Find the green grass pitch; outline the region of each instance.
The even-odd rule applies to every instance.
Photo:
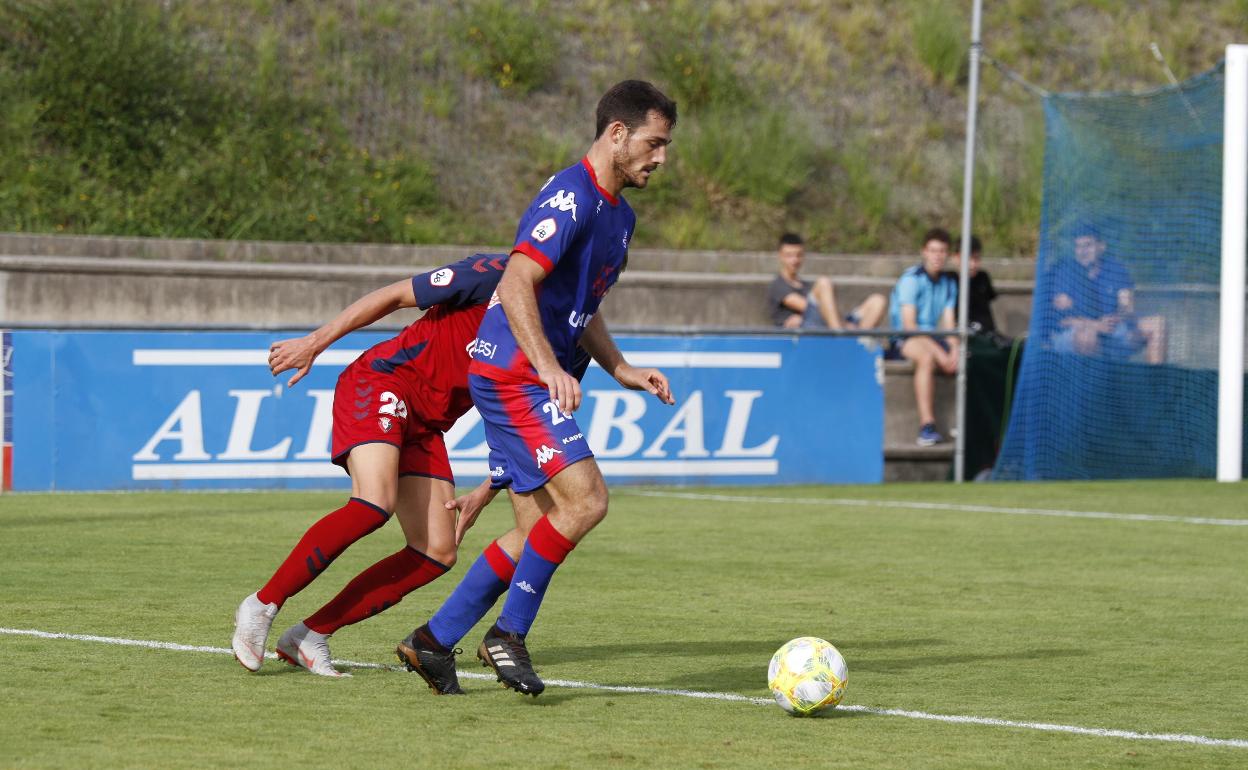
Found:
[[[0,767],[672,767],[1248,767],[1248,525],[1248,486],[1190,482],[764,488],[716,490],[615,489],[609,517],[560,568],[529,641],[536,668],[553,685],[537,700],[518,696],[481,677],[464,679],[467,698],[439,698],[395,664],[393,645],[435,609],[488,539],[507,527],[511,511],[502,497],[483,513],[452,573],[379,616],[341,631],[330,640],[336,659],[386,665],[353,669],[351,679],[325,680],[270,659],[259,674],[247,674],[228,654],[33,636],[27,630],[228,648],[234,606],[263,582],[308,524],[343,500],[342,493],[190,493],[6,495],[0,506]],[[764,702],[769,656],[787,639],[819,635],[838,645],[850,667],[844,707],[815,719],[795,719]],[[402,546],[396,523],[354,545],[279,615],[270,639],[320,606],[363,567]],[[483,672],[471,654],[485,624],[465,638],[460,672]],[[1008,720],[1016,725],[930,721],[919,714]],[[1123,735],[1095,735],[1038,729],[1042,724],[1124,731]],[[1213,745],[1155,740],[1160,733],[1217,739]],[[654,688],[665,692],[631,692],[575,686],[570,683]],[[1037,509],[1145,516],[1048,516]],[[736,694],[753,700],[692,697],[675,691]],[[1173,517],[1231,520],[1198,524]]]

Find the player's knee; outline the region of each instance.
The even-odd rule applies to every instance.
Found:
[[[831,293],[833,287],[830,279],[824,276],[819,276],[815,281],[812,288],[814,292],[820,295],[826,295]]]
[[[397,490],[384,488],[370,489],[367,488],[360,491],[356,496],[370,504],[384,511],[388,514],[393,514],[396,509],[397,499]]]
[[[448,544],[437,544],[431,543],[425,553],[427,557],[442,564],[449,569],[453,567],[457,560],[458,550],[453,541]]]

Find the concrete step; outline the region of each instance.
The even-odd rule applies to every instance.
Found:
[[[884,449],[884,482],[917,481],[944,481],[948,480],[954,456],[954,446],[951,442],[930,447],[920,447],[916,445],[886,445]]]
[[[913,446],[920,426],[914,392],[913,365],[910,361],[884,361],[884,393],[885,415],[884,438],[885,446]],[[935,382],[935,393],[934,406],[937,429],[948,441],[952,439],[951,432],[956,420],[956,378],[937,375]]]

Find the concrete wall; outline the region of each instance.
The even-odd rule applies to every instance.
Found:
[[[0,234],[0,321],[20,324],[219,325],[311,327],[322,323],[359,296],[382,285],[489,248],[220,242],[151,239]],[[775,267],[774,254],[753,252],[684,252],[635,249],[629,267],[603,307],[613,327],[769,327],[764,297]],[[889,293],[896,275],[915,260],[906,256],[841,256],[812,254],[808,259],[806,274],[833,276],[840,303],[848,310],[872,292]],[[1009,333],[1022,333],[1029,317],[1031,283],[1026,280],[996,279],[1002,297],[996,303],[997,322]],[[387,319],[389,327],[407,323],[415,314]],[[1004,271],[1018,273],[1022,267],[1008,263]]]

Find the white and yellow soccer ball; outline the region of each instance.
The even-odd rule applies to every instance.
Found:
[[[831,643],[817,637],[800,637],[787,642],[772,657],[768,671],[768,685],[780,707],[794,716],[808,716],[839,704],[844,696],[847,684],[847,665],[843,657]]]

